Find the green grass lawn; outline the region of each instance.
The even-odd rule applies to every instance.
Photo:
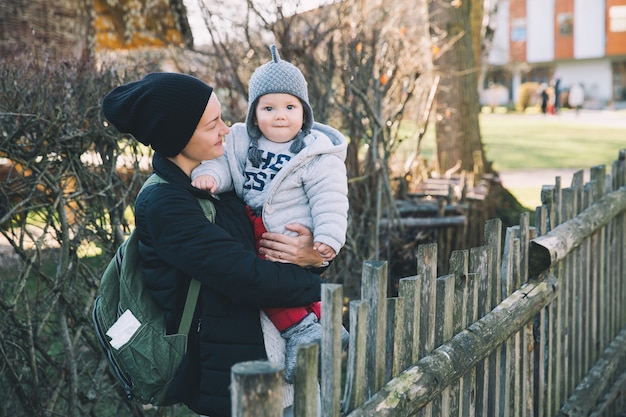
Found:
[[[540,168],[588,168],[595,165],[604,164],[608,166],[617,158],[619,149],[626,147],[626,128],[611,126],[602,126],[597,122],[584,123],[556,117],[545,118],[527,117],[511,117],[496,115],[481,115],[480,124],[482,137],[487,159],[493,161],[495,170],[506,170]]]
[[[626,128],[615,126],[602,126],[600,121],[589,120],[573,122],[569,119],[554,117],[543,118],[536,115],[514,114],[516,115],[481,114],[480,119],[481,134],[487,160],[493,161],[495,169],[499,171],[523,169],[570,168],[588,168],[595,165],[604,164],[609,165],[617,158],[619,149],[626,148]],[[431,126],[423,141],[423,156],[432,157],[435,144],[434,132]],[[626,121],[626,111],[623,116]]]
[[[565,110],[561,116],[546,116],[535,114],[480,114],[480,126],[486,159],[493,162],[494,169],[500,172],[527,169],[583,169],[587,171],[591,166],[606,165],[609,170],[612,162],[616,160],[620,149],[626,148],[626,123],[605,122],[601,117],[586,115],[578,118]],[[536,186],[508,188],[525,207],[533,208],[539,203],[540,195]],[[423,142],[423,157],[432,158],[435,143],[434,132],[431,126]],[[626,120],[626,111],[613,113],[613,116]]]

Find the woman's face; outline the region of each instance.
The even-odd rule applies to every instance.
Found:
[[[229,133],[229,128],[221,118],[221,105],[215,94],[211,94],[205,110],[191,138],[185,148],[181,151],[181,155],[191,162],[195,163],[194,167],[202,161],[218,158],[224,154],[223,137]]]

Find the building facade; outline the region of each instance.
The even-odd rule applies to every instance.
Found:
[[[490,55],[491,69],[486,81],[508,87],[510,100],[516,101],[520,85],[527,82],[550,83],[559,78],[561,90],[566,91],[574,84],[580,83],[584,88],[587,107],[626,106],[626,0],[499,0],[494,45]]]

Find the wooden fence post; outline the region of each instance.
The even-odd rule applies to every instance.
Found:
[[[233,417],[283,417],[283,365],[266,361],[249,361],[236,364],[231,368],[231,380],[232,384],[231,393]]]
[[[420,360],[384,386],[378,393],[357,409],[353,410],[347,417],[405,417],[416,413],[432,401],[443,389],[456,381],[499,346],[522,326],[533,319],[536,314],[557,296],[557,285],[556,278],[547,275],[541,282],[527,284],[485,316]]]
[[[387,298],[387,262],[365,261],[363,268],[361,300],[350,302],[350,345],[343,402],[339,404],[341,393],[341,352],[339,348],[343,287],[329,283],[322,286],[323,315],[321,400],[317,396],[317,369],[315,345],[300,348],[297,365],[305,379],[296,379],[296,401],[293,406],[296,417],[316,417],[319,409],[324,417],[339,417],[340,412],[349,417],[403,417],[410,415],[422,417],[469,417],[491,415],[506,417],[568,415],[612,414],[625,404],[621,398],[626,382],[624,366],[626,331],[626,288],[623,271],[626,243],[626,155],[608,176],[602,167],[592,168],[592,182],[583,185],[583,172],[575,173],[571,188],[561,189],[560,177],[555,178],[555,186],[542,188],[542,206],[536,209],[536,227],[529,227],[529,214],[521,215],[520,225],[508,228],[503,235],[500,219],[489,220],[484,228],[485,246],[451,253],[449,275],[437,277],[438,249],[436,243],[418,246],[416,276],[400,279],[397,298]],[[233,366],[233,417],[282,416],[282,396],[273,397],[273,392],[282,392],[280,368],[277,389],[263,379],[258,369],[247,377],[239,371],[240,382],[249,379],[248,388],[237,388]],[[237,398],[236,392],[244,392],[255,399]],[[251,404],[253,414],[246,414],[245,404]],[[569,397],[561,411],[558,407]]]
[[[399,296],[402,300],[403,308],[403,332],[402,336],[403,340],[402,347],[393,353],[398,356],[395,359],[394,377],[419,359],[420,316],[421,306],[421,286],[422,282],[419,276],[415,276],[400,279],[399,284]]]
[[[350,339],[345,389],[342,404],[342,409],[344,413],[348,413],[365,401],[365,377],[367,322],[367,303],[362,300],[350,301],[349,307],[350,321]]]
[[[422,357],[432,352],[435,348],[435,328],[436,306],[436,284],[437,276],[438,248],[437,244],[423,244],[418,247],[417,262],[418,275],[422,280],[421,309],[419,347],[419,357]],[[428,403],[423,411],[422,417],[430,417],[433,415],[432,410],[433,405]]]
[[[303,417],[317,417],[320,405],[320,391],[318,379],[319,346],[315,343],[311,343],[303,346],[299,346],[297,353],[297,365],[294,386],[294,416]]]
[[[365,381],[366,385],[365,391],[366,399],[370,397],[380,389],[384,383],[385,369],[385,362],[378,359],[384,357],[386,344],[386,331],[385,326],[387,317],[386,308],[388,270],[388,266],[387,262],[374,261],[366,261],[363,266],[362,279],[362,294],[361,298],[367,302],[368,310],[366,367]]]
[[[597,405],[607,387],[614,383],[616,390],[623,389],[624,381],[619,379],[621,384],[615,382],[616,376],[620,371],[620,365],[626,358],[626,330],[624,328],[610,344],[600,357],[596,363],[579,384],[570,397],[556,415],[558,417],[585,417],[591,415],[590,412],[595,408],[605,408],[610,401],[603,402]],[[601,415],[602,409],[592,415]],[[616,398],[621,394],[615,393]]]
[[[322,310],[321,323],[323,331],[321,345],[321,351],[322,355],[321,364],[321,407],[323,417],[338,417],[341,406],[341,359],[342,355],[341,346],[341,338],[342,322],[341,318],[343,303],[343,287],[338,284],[322,284]]]
[[[544,271],[552,265],[561,260],[571,251],[582,243],[584,239],[600,230],[620,213],[626,209],[626,186],[599,199],[593,208],[586,209],[572,220],[555,227],[547,234],[532,240],[529,250],[531,262],[529,271],[532,276]]]
[[[490,299],[486,300],[487,312],[496,307],[502,300],[500,272],[502,249],[502,221],[499,219],[491,219],[485,225],[485,244],[491,249],[491,262],[489,280],[487,284],[490,289],[488,292]],[[501,383],[501,374],[495,370],[501,369],[501,353],[500,349],[496,349],[491,354],[489,358],[489,373],[487,405],[487,415],[499,415],[499,408],[502,399],[500,391]]]

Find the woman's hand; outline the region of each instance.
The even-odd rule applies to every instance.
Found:
[[[321,255],[317,251],[313,249],[313,235],[309,229],[299,224],[288,224],[285,229],[298,233],[298,236],[288,236],[283,234],[266,232],[262,236],[259,252],[264,255],[267,260],[285,263],[292,263],[304,267],[318,267],[322,266],[324,261]]]

